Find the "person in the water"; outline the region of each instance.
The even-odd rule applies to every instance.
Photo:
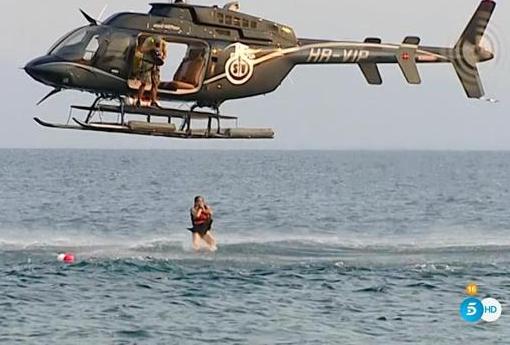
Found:
[[[191,209],[191,218],[193,227],[189,230],[192,232],[192,243],[194,250],[199,251],[201,247],[201,243],[202,239],[206,243],[209,250],[212,251],[217,251],[217,243],[212,233],[213,211],[211,207],[207,205],[203,197],[198,195],[194,200],[194,205]]]

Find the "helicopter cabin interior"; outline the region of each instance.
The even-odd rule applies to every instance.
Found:
[[[159,92],[178,95],[191,94],[199,91],[205,77],[207,63],[209,55],[209,47],[205,41],[184,39],[158,35],[142,34],[135,36],[131,33],[122,31],[111,31],[101,26],[87,26],[75,30],[64,36],[50,49],[49,54],[57,56],[67,60],[94,67],[128,80],[128,84],[131,89],[139,89],[141,83],[138,74],[134,72],[135,56],[138,49],[151,37],[159,37],[166,47],[167,56],[163,64],[160,68],[160,81]],[[149,91],[152,87],[149,79],[145,89]]]
[[[181,95],[195,93],[199,91],[202,85],[205,75],[209,49],[205,43],[199,41],[190,43],[189,39],[185,42],[167,37],[159,37],[160,41],[156,43],[156,50],[151,50],[147,49],[148,41],[155,37],[147,34],[140,34],[137,40],[136,47],[131,55],[131,71],[128,83],[129,87],[134,90],[138,90],[141,86],[143,78],[145,81],[145,90],[149,92],[152,88],[151,82],[146,70],[152,67],[155,60],[161,60],[158,64],[160,77],[159,92],[163,93]],[[154,53],[157,50],[157,57],[151,57]],[[139,62],[142,54],[143,56],[142,63]],[[142,70],[142,74],[140,74],[140,65]]]

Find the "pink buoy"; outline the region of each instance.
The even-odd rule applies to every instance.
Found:
[[[57,258],[59,260],[57,261],[63,262],[69,264],[70,264],[74,263],[75,259],[75,257],[73,253],[62,253],[64,254],[59,254]]]

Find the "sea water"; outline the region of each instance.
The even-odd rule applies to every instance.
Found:
[[[510,337],[507,312],[510,286],[510,153],[484,152],[389,152],[147,151],[0,150],[0,344],[265,344],[505,344]],[[189,210],[196,195],[203,195],[215,211],[215,233],[219,242],[218,253],[195,253],[191,248]],[[467,324],[459,315],[459,305],[467,296],[463,288],[471,281],[479,285],[479,298],[492,297],[503,303],[503,316],[495,323]],[[75,253],[76,262],[70,266],[57,261],[57,254],[68,251]]]

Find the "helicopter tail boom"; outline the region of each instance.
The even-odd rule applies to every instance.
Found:
[[[378,64],[398,64],[407,82],[411,84],[420,84],[421,80],[417,65],[419,63],[452,63],[468,97],[473,98],[481,98],[484,94],[483,88],[477,67],[478,63],[490,60],[494,57],[493,53],[479,46],[496,5],[493,0],[483,0],[476,11],[454,48],[428,47],[420,46],[420,38],[412,36],[406,37],[401,44],[390,44],[382,43],[381,39],[370,37],[361,42],[331,42],[320,40],[301,39],[299,49],[291,54],[295,64],[357,64],[369,84],[376,85],[382,84],[382,79],[378,68]]]

